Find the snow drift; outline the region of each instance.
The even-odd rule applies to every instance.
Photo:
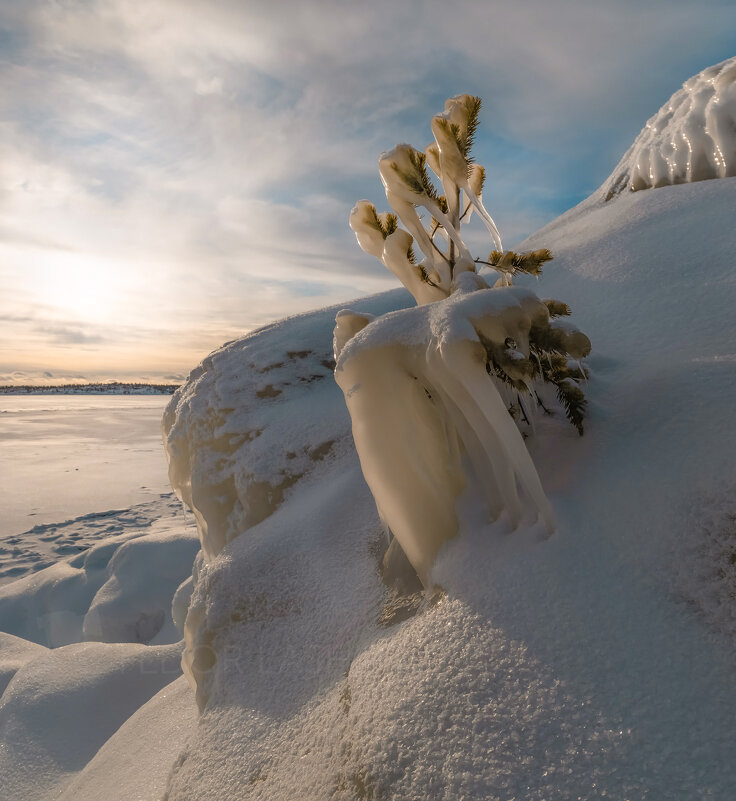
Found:
[[[179,586],[191,572],[193,561],[200,547],[194,530],[174,528],[170,517],[151,522],[129,525],[123,533],[101,539],[98,543],[74,556],[0,587],[0,630],[52,648],[83,641],[155,643],[160,644],[176,642],[180,636],[175,627],[171,611],[172,600]]]

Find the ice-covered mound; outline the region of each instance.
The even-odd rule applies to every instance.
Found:
[[[703,498],[730,497],[736,484],[736,428],[729,423],[736,394],[733,263],[735,179],[623,195],[614,203],[589,205],[565,216],[528,241],[528,247],[550,247],[556,256],[537,291],[570,301],[577,320],[595,343],[589,387],[590,413],[585,438],[557,419],[544,419],[527,443],[558,520],[558,533],[541,543],[532,528],[510,533],[503,523],[488,526],[472,503],[460,502],[460,534],[440,551],[435,576],[445,595],[392,597],[378,575],[384,535],[348,435],[349,423],[339,392],[328,376],[310,381],[329,346],[332,312],[307,315],[257,332],[215,354],[171,403],[167,417],[174,484],[196,504],[209,559],[200,571],[187,621],[187,667],[202,707],[196,731],[173,769],[166,798],[172,801],[200,798],[306,799],[564,798],[729,798],[732,790],[736,708],[733,648],[715,609],[733,601],[706,569],[683,587],[680,565],[695,541],[707,544],[708,517],[697,513]],[[290,482],[263,507],[250,503],[249,482],[260,481],[273,488],[286,477]],[[333,440],[323,459],[310,459],[311,448]],[[707,585],[707,604],[696,603]]]
[[[195,512],[205,559],[211,562],[229,542],[271,517],[300,484],[307,482],[323,463],[353,452],[349,419],[341,393],[333,379],[332,332],[337,307],[281,321],[224,347],[205,359],[173,397],[164,414],[163,427],[172,485],[184,502]],[[214,662],[206,616],[207,598],[202,595],[205,580],[195,592],[186,618],[184,670],[196,688],[198,702],[203,705],[209,695],[209,679]],[[358,302],[356,307],[369,313],[380,314],[412,302],[408,293],[398,291]],[[249,608],[252,603],[269,608],[267,588],[254,601],[248,593],[233,601],[233,615],[256,616],[272,613]],[[268,587],[277,580],[271,571],[265,578]]]
[[[704,70],[687,81],[647,123],[600,191],[607,200],[622,192],[715,178],[736,176],[736,56]]]

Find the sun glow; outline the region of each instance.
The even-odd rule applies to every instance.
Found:
[[[56,254],[39,264],[37,274],[40,282],[32,289],[39,302],[58,311],[60,315],[71,316],[80,321],[102,321],[123,310],[126,284],[122,266],[108,259],[101,260],[89,255],[73,253]]]

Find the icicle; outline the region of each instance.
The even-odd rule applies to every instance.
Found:
[[[508,456],[508,451],[494,423],[498,423],[498,406],[502,409],[501,426],[508,425],[512,426],[520,440],[520,435],[502,403],[494,386],[489,381],[487,388],[489,397],[497,399],[498,405],[494,410],[497,414],[489,416],[475,403],[466,386],[467,377],[463,371],[456,371],[457,364],[448,361],[438,348],[433,352],[428,352],[428,361],[440,385],[466,420],[483,448],[492,471],[501,497],[508,512],[512,529],[519,526],[523,510],[519,498],[512,464]],[[463,374],[461,379],[457,372]]]
[[[487,422],[486,430],[490,429],[493,433],[493,439],[498,441],[517,475],[531,503],[538,509],[549,532],[554,530],[553,513],[544,493],[536,470],[518,429],[510,418],[498,393],[490,390],[493,384],[485,380],[487,376],[478,372],[476,362],[470,355],[473,349],[467,341],[442,345],[442,361],[452,365],[453,389],[451,393],[456,403],[455,391],[461,398],[466,394],[468,398],[463,409],[474,407]],[[478,420],[477,415],[473,411],[473,419]]]
[[[500,234],[494,221],[483,205],[480,199],[474,193],[468,184],[466,179],[466,185],[462,187],[488,229],[493,239],[495,245],[499,252],[503,250]]]
[[[493,463],[489,458],[476,432],[458,407],[452,400],[446,390],[438,388],[444,383],[435,373],[436,385],[436,392],[440,396],[458,435],[470,459],[476,477],[484,492],[484,499],[488,507],[489,515],[491,520],[496,520],[504,509],[503,499],[496,482]]]

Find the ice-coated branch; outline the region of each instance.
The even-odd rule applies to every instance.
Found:
[[[401,213],[394,204],[396,200],[416,206],[423,206],[442,225],[463,258],[470,258],[470,253],[461,238],[459,231],[442,209],[435,190],[426,171],[426,156],[409,145],[399,144],[392,150],[382,154],[379,160],[379,171],[390,204],[404,221]]]
[[[398,227],[396,216],[392,214],[378,214],[373,204],[366,200],[360,200],[350,213],[349,223],[361,248],[366,252],[380,259],[385,266],[394,274],[414,297],[418,304],[430,303],[448,296],[450,289],[450,276],[448,264],[441,262],[439,272],[435,267],[436,262],[430,258],[420,265],[416,263],[413,247],[414,240],[410,233]],[[421,234],[426,234],[417,216],[415,228],[410,214],[416,214],[412,207],[404,209],[398,202],[411,226]],[[431,250],[431,243],[427,247]]]
[[[447,111],[432,118],[431,127],[438,147],[440,168],[444,187],[447,194],[457,194],[457,189],[462,189],[487,227],[497,248],[502,249],[501,239],[497,226],[470,185],[469,178],[469,164],[467,158],[462,151],[461,133],[457,125],[451,122],[452,114]]]
[[[500,248],[501,240],[495,223],[483,206],[481,198],[485,174],[484,167],[473,163],[470,154],[481,105],[480,98],[469,95],[460,95],[446,101],[444,113],[434,116],[431,125],[436,138],[422,153],[404,142],[379,156],[379,171],[388,202],[395,214],[381,216],[368,201],[360,201],[351,212],[350,223],[363,250],[380,259],[408,288],[418,274],[423,281],[447,294],[453,291],[454,279],[463,272],[476,272],[476,264],[461,236],[460,223],[469,221],[472,211],[476,210],[491,234],[494,244]],[[407,267],[404,259],[391,249],[389,254],[390,264],[384,258],[385,239],[395,230],[398,218],[405,227],[425,257],[418,271]],[[418,302],[434,302],[440,293],[412,291]],[[439,195],[429,176],[427,166],[435,173],[442,183],[444,195]],[[431,216],[429,231],[423,223],[417,208],[425,208]],[[505,276],[502,283],[510,283]]]

